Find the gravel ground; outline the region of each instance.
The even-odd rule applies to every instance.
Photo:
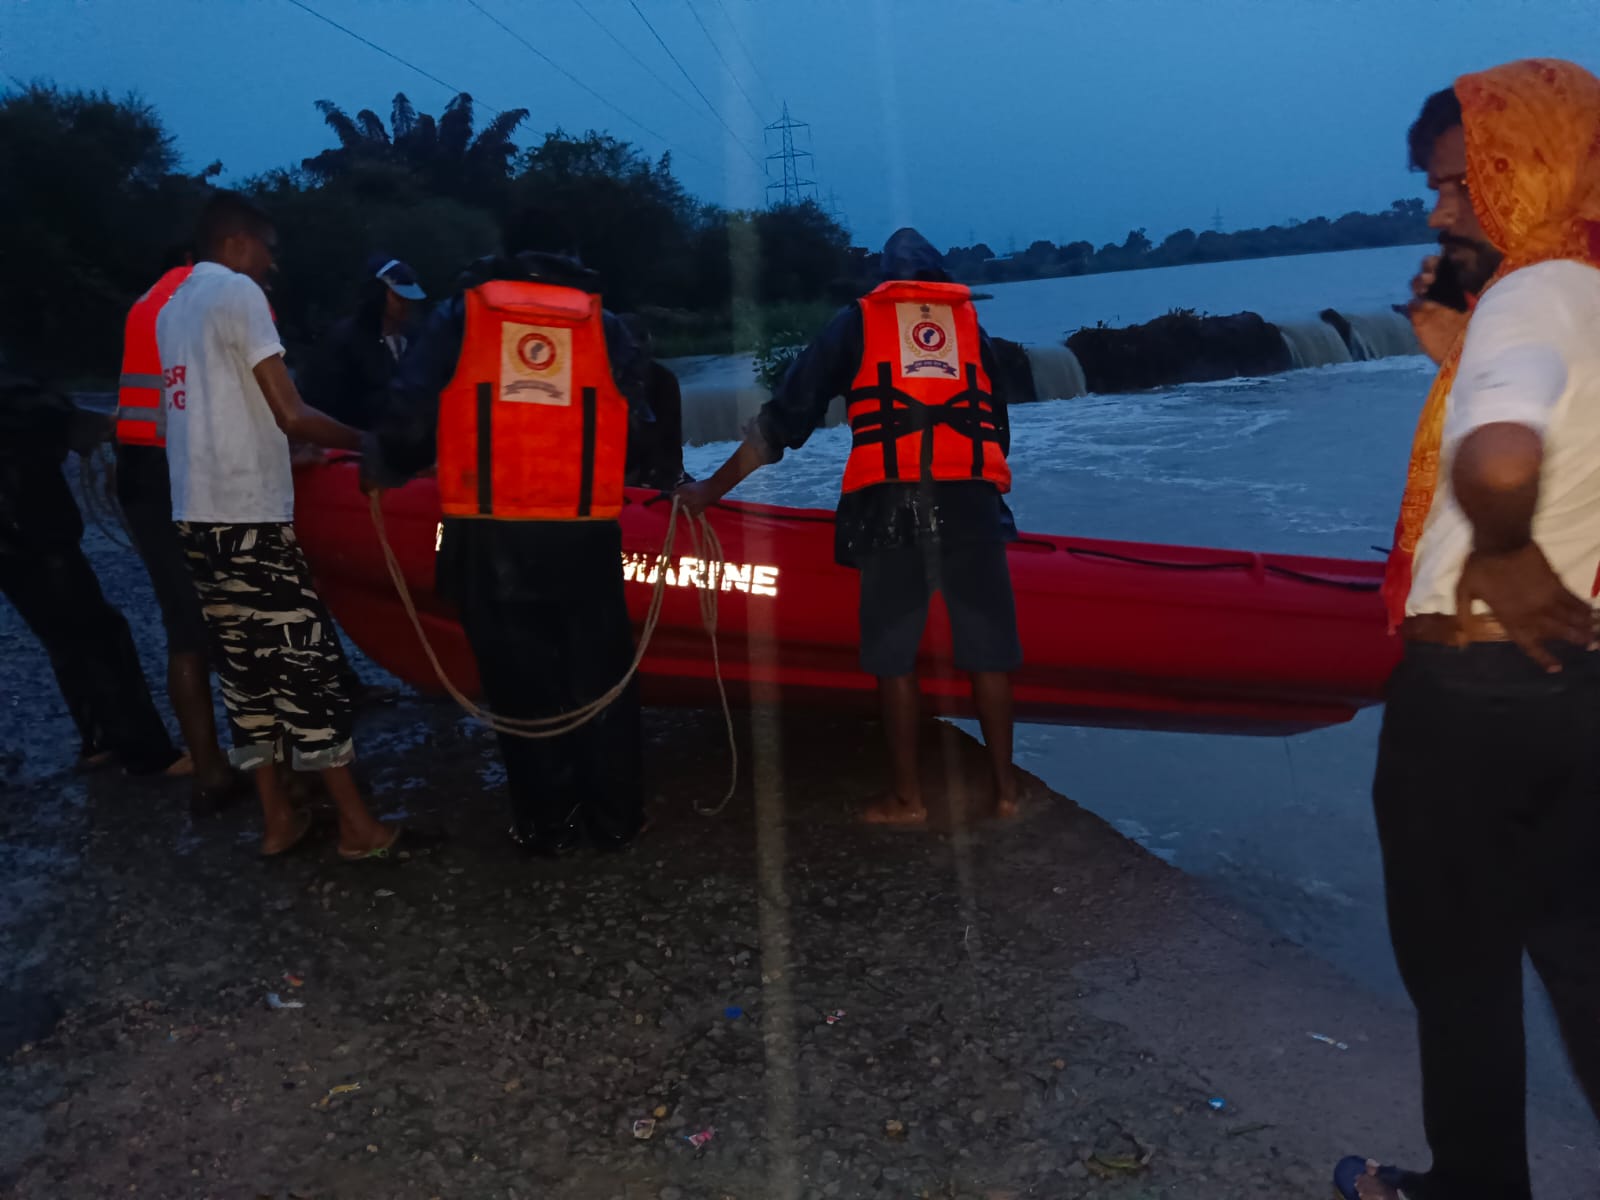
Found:
[[[819,716],[740,714],[740,792],[722,816],[697,815],[726,785],[724,731],[714,713],[648,713],[651,832],[626,853],[528,863],[504,839],[503,777],[491,739],[444,705],[412,698],[363,718],[361,771],[386,814],[451,832],[446,847],[393,866],[338,864],[329,831],[305,854],[267,865],[254,858],[257,818],[250,805],[192,822],[182,788],[69,773],[75,741],[41,653],[8,607],[0,606],[6,714],[0,743],[0,1052],[11,1056],[0,1089],[0,1194],[31,1197],[724,1198],[873,1197],[1325,1197],[1332,1158],[1354,1149],[1416,1156],[1420,1140],[1408,1022],[1037,783],[1020,820],[997,827],[967,817],[968,783],[983,776],[977,747],[952,729],[929,734],[928,756],[950,818],[934,833],[867,830],[849,813],[884,783],[876,728]],[[1544,1196],[1600,1193],[1594,1131],[1535,1116]],[[90,534],[103,584],[146,638],[149,678],[159,680],[160,630],[138,564]],[[1326,1028],[1347,1050],[1307,1037]]]

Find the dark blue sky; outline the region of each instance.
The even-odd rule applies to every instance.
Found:
[[[876,244],[898,224],[915,223],[942,245],[978,236],[1003,252],[1012,238],[1119,240],[1134,226],[1158,238],[1179,227],[1207,228],[1219,206],[1228,228],[1376,207],[1423,189],[1404,169],[1403,133],[1423,97],[1461,72],[1528,54],[1557,54],[1600,69],[1600,0],[739,0],[635,0],[736,136],[714,118],[627,0],[476,0],[479,5],[652,131],[647,133],[553,70],[466,0],[303,0],[306,4],[495,108],[529,107],[526,140],[551,127],[606,129],[654,153],[672,147],[679,175],[695,195],[729,205],[760,203],[763,128],[786,98],[796,118],[809,122],[815,177],[861,241]],[[438,112],[451,93],[282,0],[0,0],[0,66],[15,77],[140,93],[160,110],[191,167],[220,158],[231,179],[300,160],[331,142],[312,101],[387,112],[394,92],[405,91],[420,110]],[[660,78],[652,78],[588,16],[585,8]]]

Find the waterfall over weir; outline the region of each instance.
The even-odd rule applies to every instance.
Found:
[[[1279,324],[1278,329],[1287,347],[1294,368],[1301,369],[1355,361],[1351,351],[1337,330],[1321,319]]]
[[[1065,346],[1047,346],[1025,347],[1036,394],[1038,400],[1066,399],[1087,394],[1088,390],[1084,372],[1075,354]]]
[[[1329,308],[1316,320],[1278,324],[1295,369],[1421,353],[1409,321],[1400,313],[1389,311],[1346,314]]]
[[[1420,354],[1421,350],[1409,320],[1399,313],[1392,311],[1385,312],[1344,314],[1350,328],[1356,360],[1362,360]]]

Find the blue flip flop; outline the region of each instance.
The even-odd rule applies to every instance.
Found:
[[[1334,1188],[1342,1200],[1360,1200],[1357,1185],[1358,1180],[1368,1174],[1368,1159],[1362,1156],[1349,1156],[1338,1162],[1333,1175]],[[1394,1166],[1379,1166],[1375,1176],[1382,1182],[1399,1190],[1408,1173]]]

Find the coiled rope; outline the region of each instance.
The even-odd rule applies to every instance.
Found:
[[[441,686],[465,712],[500,734],[533,740],[556,738],[573,732],[594,719],[622,695],[636,675],[659,623],[680,517],[687,521],[695,557],[707,566],[707,586],[697,588],[702,623],[709,637],[714,672],[726,728],[731,762],[729,786],[716,805],[704,805],[696,798],[693,808],[701,816],[716,816],[725,809],[736,791],[739,770],[737,742],[721,666],[718,639],[718,593],[725,568],[720,539],[705,516],[690,517],[674,497],[664,542],[656,562],[653,590],[633,660],[621,679],[603,694],[573,710],[548,717],[518,718],[499,715],[477,704],[450,680],[424,629],[396,555],[387,536],[379,491],[369,495],[370,514],[389,574],[413,628]]]

